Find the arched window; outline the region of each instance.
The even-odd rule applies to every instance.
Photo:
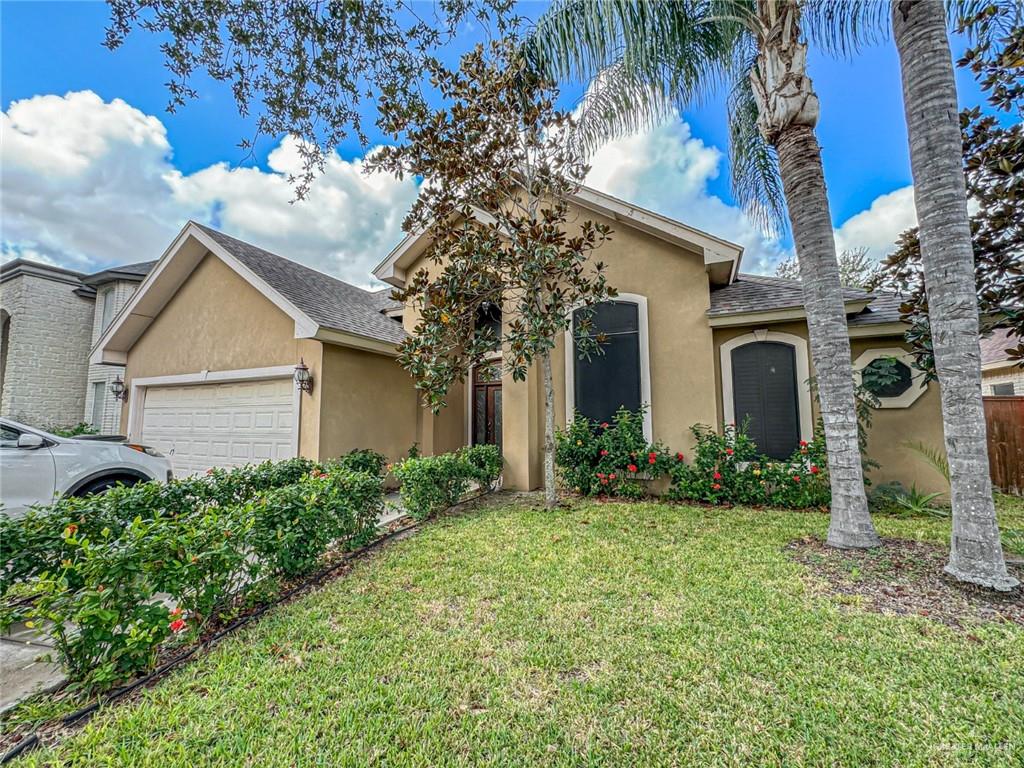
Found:
[[[635,412],[645,405],[644,430],[648,439],[652,439],[650,403],[650,370],[648,344],[647,302],[645,297],[631,294],[620,294],[617,299],[573,312],[573,328],[566,332],[566,407],[568,420],[577,412],[589,419],[599,422],[610,421],[620,406]],[[598,344],[598,350],[585,358],[576,353],[575,337],[584,332]],[[584,329],[579,326],[584,313],[590,314],[590,326]]]

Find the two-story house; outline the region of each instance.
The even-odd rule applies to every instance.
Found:
[[[69,427],[84,421],[103,433],[120,433],[120,403],[110,394],[110,383],[123,372],[119,367],[90,365],[88,354],[155,262],[126,265],[88,274],[18,258],[0,266],[0,413],[16,420],[42,427]]]

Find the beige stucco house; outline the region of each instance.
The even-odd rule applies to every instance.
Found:
[[[488,380],[476,373],[448,394],[449,407],[436,415],[421,407],[413,383],[395,361],[397,345],[416,327],[416,313],[389,300],[389,290],[365,291],[201,225],[188,223],[96,345],[92,363],[124,365],[129,397],[123,418],[129,435],[169,452],[179,473],[255,460],[299,455],[324,459],[364,446],[398,459],[416,442],[423,453],[445,452],[476,441],[500,443],[506,462],[505,487],[531,489],[541,485],[542,401],[539,378]],[[690,451],[692,424],[721,425],[750,416],[755,438],[767,453],[783,456],[812,434],[817,415],[807,380],[813,375],[799,282],[741,273],[742,248],[712,235],[586,188],[572,200],[582,218],[608,223],[615,235],[598,253],[619,298],[598,310],[594,323],[610,337],[605,354],[583,361],[573,354],[571,334],[559,339],[555,357],[556,417],[561,424],[576,411],[600,420],[618,405],[647,406],[646,432],[676,450]],[[869,451],[881,464],[874,481],[895,480],[939,490],[943,480],[900,446],[907,439],[942,447],[938,392],[904,364],[905,377],[883,394],[870,437]],[[856,370],[883,356],[908,361],[895,299],[849,289],[846,300]],[[375,277],[397,287],[422,267],[429,234],[407,237],[375,268]],[[299,392],[291,377],[300,360],[311,369],[313,392]]]

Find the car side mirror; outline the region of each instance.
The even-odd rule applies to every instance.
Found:
[[[17,447],[20,449],[36,449],[42,447],[46,441],[40,436],[33,433],[23,433],[18,436]]]

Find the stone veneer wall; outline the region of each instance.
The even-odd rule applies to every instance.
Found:
[[[41,427],[63,427],[81,422],[84,407],[89,345],[94,301],[73,294],[74,285],[68,282],[23,274],[0,285],[0,307],[11,317],[5,371],[0,398],[0,413],[15,420]]]
[[[124,367],[120,366],[88,364],[83,421],[91,424],[104,434],[121,434],[121,403],[115,400],[109,390],[110,383],[119,376],[124,377]],[[102,295],[110,287],[114,304],[112,319],[118,314],[138,287],[139,283],[134,281],[120,280],[98,286],[91,324],[92,331],[90,349],[94,348],[103,332],[102,323],[103,306]],[[96,383],[103,383],[103,397],[98,420],[94,420],[94,392]]]

